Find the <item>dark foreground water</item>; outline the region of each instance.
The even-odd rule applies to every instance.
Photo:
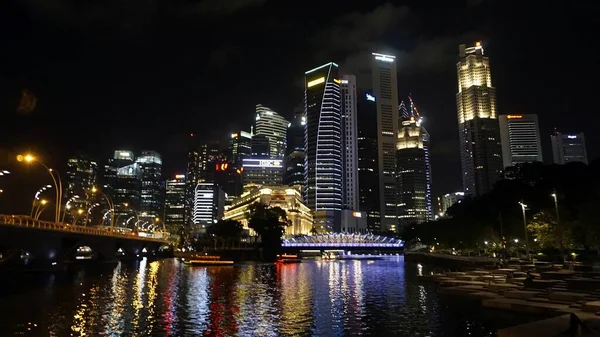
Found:
[[[289,265],[249,264],[231,267],[189,267],[176,260],[142,261],[114,266],[90,267],[72,273],[3,276],[0,282],[0,336],[228,336],[494,336],[497,328],[516,323],[514,317],[506,317],[483,310],[477,303],[458,298],[437,296],[433,285],[417,283],[417,275],[428,271],[417,265],[405,263],[401,255],[390,260],[370,261],[312,261]]]

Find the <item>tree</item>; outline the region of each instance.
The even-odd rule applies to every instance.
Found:
[[[260,237],[263,250],[263,257],[267,260],[274,260],[278,250],[281,246],[283,234],[285,233],[285,228],[291,224],[287,217],[286,212],[279,207],[271,207],[259,202],[260,203],[255,203],[249,207],[250,212],[248,220],[248,226],[256,232]]]
[[[235,220],[227,219],[229,220],[220,220],[215,224],[211,225],[207,230],[207,234],[213,235],[221,240],[224,248],[229,242],[233,243],[239,240],[243,232],[243,225],[239,221]]]
[[[557,221],[554,210],[543,210],[534,215],[533,219],[527,224],[527,230],[532,233],[541,249],[556,248],[560,250],[561,260],[565,260],[564,250],[569,248],[573,242],[573,223],[567,220]]]

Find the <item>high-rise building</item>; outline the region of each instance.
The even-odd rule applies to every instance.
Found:
[[[367,229],[372,232],[381,231],[380,202],[378,166],[377,121],[377,110],[373,93],[369,91],[360,91],[357,98],[358,116],[358,133],[357,142],[358,148],[357,153],[358,157],[359,207],[361,213],[366,215],[367,221]]]
[[[96,185],[97,181],[98,170],[97,163],[86,156],[78,155],[68,159],[67,164],[66,177],[63,202],[71,200],[70,207],[72,209],[88,208],[84,206],[92,201],[91,200],[90,189]]]
[[[242,159],[251,156],[252,152],[252,134],[248,132],[244,131],[240,131],[232,134],[229,144],[228,155],[228,160],[235,164],[241,163]]]
[[[176,175],[174,179],[166,179],[165,196],[164,223],[167,229],[172,233],[178,233],[185,227],[186,195],[186,179],[185,175]]]
[[[429,152],[430,144],[429,134],[422,124],[422,119],[416,110],[414,103],[409,96],[411,108],[407,119],[401,118],[402,122],[397,137],[397,164],[398,186],[399,216],[399,223],[401,227],[414,224],[425,222],[433,219],[433,213],[431,193],[431,169]]]
[[[464,192],[455,192],[453,193],[449,193],[444,195],[440,197],[438,197],[438,212],[440,217],[442,217],[446,216],[446,213],[449,208],[464,198]]]
[[[221,155],[221,150],[220,145],[218,141],[212,141],[201,144],[199,151],[200,165],[200,179],[209,180],[208,174],[210,165],[218,160],[223,159]]]
[[[193,211],[195,190],[196,186],[200,181],[201,177],[202,163],[199,151],[195,149],[193,149],[188,152],[187,168],[185,176],[186,186],[186,191],[184,201],[184,222],[186,226],[191,226],[193,223]]]
[[[104,177],[106,185],[104,189],[106,194],[111,198],[115,206],[115,220],[119,215],[126,216],[129,212],[129,207],[139,211],[141,203],[141,187],[142,183],[140,165],[135,161],[135,157],[132,151],[122,150],[115,150],[113,158],[109,159],[105,168]],[[128,209],[123,207],[124,203],[128,205]],[[104,205],[106,211],[109,205]]]
[[[372,53],[372,71],[373,93],[371,97],[375,102],[377,113],[378,170],[380,203],[381,230],[387,230],[396,231],[398,223],[398,209],[396,171],[396,139],[398,131],[398,122],[397,109],[398,105],[397,80],[397,69],[395,56]]]
[[[572,162],[580,162],[588,164],[587,154],[584,135],[583,133],[575,133],[563,134],[557,131],[555,131],[551,136],[554,164],[564,164]]]
[[[537,115],[533,114],[512,114],[508,115],[500,115],[499,120],[500,134],[501,138],[503,163],[505,168],[511,166],[521,163],[534,162],[543,162],[540,136]]]
[[[217,184],[208,182],[210,183],[198,183],[195,190],[193,215],[194,231],[200,233],[206,233],[206,228],[215,223],[223,217],[225,197],[225,193]]]
[[[272,186],[281,185],[282,183],[284,169],[283,164],[283,160],[279,159],[258,159],[250,157],[243,159],[242,164],[243,169],[241,170],[242,180],[242,184],[245,186],[249,184],[264,185]]]
[[[149,217],[156,217],[163,214],[163,204],[164,200],[163,191],[164,191],[162,177],[162,160],[160,154],[155,151],[142,151],[141,155],[136,159],[136,163],[138,164],[141,176],[141,201],[139,210],[141,215],[145,215]]]
[[[491,190],[501,174],[502,170],[501,142],[496,110],[496,90],[492,85],[489,58],[484,55],[483,47],[478,41],[474,47],[467,47],[463,44],[459,46],[459,53],[460,59],[457,64],[458,90],[456,97],[457,104],[463,187],[466,195],[481,195]]]
[[[315,212],[315,225],[326,231],[332,231],[336,224],[341,221],[340,214],[342,207],[342,152],[341,97],[338,65],[331,62],[305,72],[305,114],[306,118],[305,141],[305,188],[304,195],[307,206]]]
[[[270,157],[270,151],[269,138],[265,135],[253,135],[251,144],[251,153],[252,157],[257,158],[261,158],[265,159]]]
[[[284,184],[289,185],[304,185],[304,159],[305,161],[304,141],[306,122],[306,118],[304,117],[303,108],[300,107],[295,109],[294,114],[294,119],[291,121],[287,131],[287,145],[285,163],[285,171],[283,181]]]
[[[286,135],[289,122],[276,112],[265,106],[258,104],[256,107],[256,112],[254,134],[257,135],[263,135],[267,137],[269,141],[269,154],[270,158],[282,158],[285,156],[286,146]]]
[[[357,101],[356,76],[352,75],[344,75],[341,79],[341,96],[342,138],[342,162],[343,166],[342,177],[342,185],[343,189],[342,200],[343,209],[359,211],[359,199],[358,152],[357,138],[358,134],[357,125]]]

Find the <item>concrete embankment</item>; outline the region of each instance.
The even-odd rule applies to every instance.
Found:
[[[457,269],[473,267],[482,269],[495,268],[500,259],[495,258],[474,256],[472,257],[459,256],[443,254],[418,252],[404,252],[406,262],[415,262],[452,269]]]

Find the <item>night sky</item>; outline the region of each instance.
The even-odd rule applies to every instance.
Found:
[[[431,135],[435,195],[461,189],[456,108],[456,63],[459,44],[482,40],[486,54],[491,58],[492,82],[496,88],[500,113],[537,113],[540,120],[545,161],[551,163],[550,132],[556,125],[562,132],[585,131],[590,159],[600,155],[598,96],[597,1],[519,1],[494,0],[385,2],[381,1],[189,0],[118,0],[98,1],[64,0],[3,0],[0,5],[0,146],[7,155],[30,149],[42,154],[48,164],[60,167],[68,156],[82,150],[104,162],[115,148],[138,150],[153,149],[163,154],[166,175],[183,170],[190,132],[198,139],[221,139],[241,128],[248,130],[253,118],[255,103],[265,104],[288,118],[303,98],[303,72],[331,60],[340,64],[342,71],[356,74],[360,85],[370,78],[368,57],[373,50],[397,55],[400,99],[411,93]],[[21,103],[24,92],[37,99],[34,110]]]

